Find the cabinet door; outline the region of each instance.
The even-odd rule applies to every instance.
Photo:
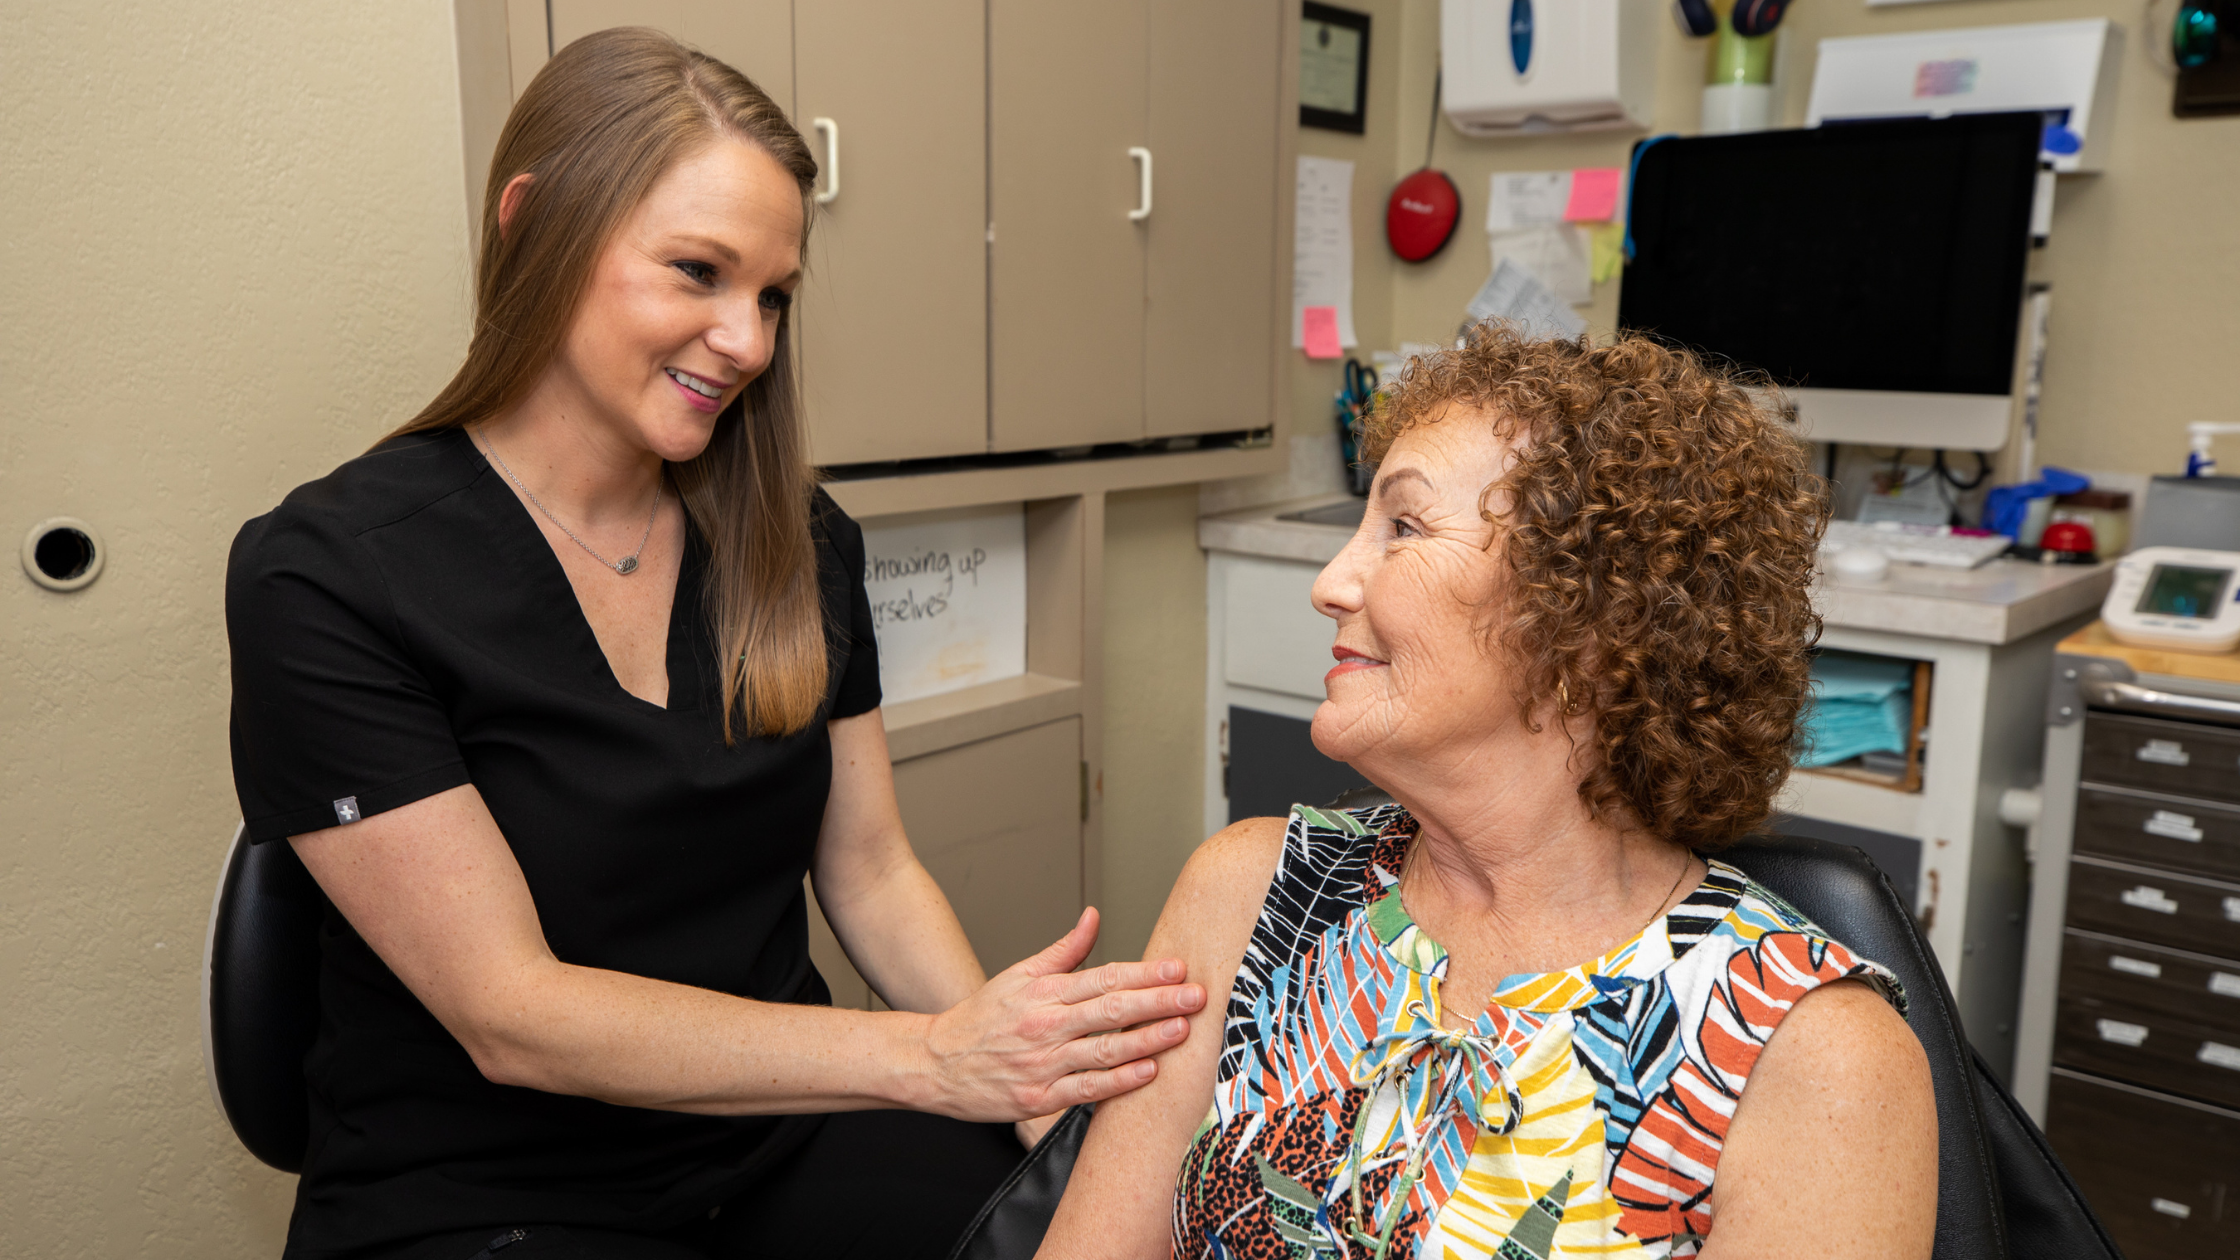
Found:
[[[989,0],[991,450],[1027,450],[1139,439],[1143,434],[1144,226],[1127,218],[1137,205],[1138,179],[1128,149],[1146,145],[1146,0]]]
[[[991,975],[1048,946],[1072,926],[1082,907],[1080,718],[1068,718],[905,761],[894,767],[903,820],[920,860],[949,897],[983,966]]]
[[[984,969],[992,975],[1045,948],[1071,928],[1082,907],[1080,718],[1065,719],[904,761],[895,766],[895,783],[903,821],[919,859],[947,895]],[[835,1006],[884,1010],[850,962],[811,895],[810,912],[811,954],[833,991]]]
[[[794,92],[792,6],[789,0],[548,0],[552,47],[556,50],[593,31],[619,26],[638,25],[657,28],[740,70],[784,108],[792,109]]]
[[[796,13],[797,124],[824,165],[828,146],[811,124],[819,117],[836,123],[840,173],[838,195],[819,208],[798,315],[804,396],[813,461],[822,465],[980,453],[987,448],[985,17],[982,0],[816,0]]]
[[[1147,227],[1146,437],[1266,427],[1274,404],[1273,349],[1278,332],[1276,287],[1279,126],[1296,121],[1280,117],[1282,20],[1296,11],[1282,0],[1150,0],[1149,146],[1155,157],[1156,197]]]

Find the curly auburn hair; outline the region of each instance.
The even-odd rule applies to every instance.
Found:
[[[1517,667],[1520,714],[1533,730],[1549,706],[1590,723],[1595,754],[1578,792],[1594,816],[1624,819],[1693,850],[1723,847],[1763,822],[1790,770],[1820,622],[1808,594],[1827,513],[1825,489],[1787,423],[1754,399],[1743,381],[1688,352],[1633,335],[1598,348],[1589,341],[1530,341],[1502,324],[1477,325],[1461,347],[1417,357],[1381,397],[1364,428],[1363,458],[1378,463],[1399,435],[1422,424],[1481,422],[1517,448],[1516,463],[1478,500],[1513,574],[1497,639]],[[1504,491],[1510,508],[1498,516],[1489,505]]]

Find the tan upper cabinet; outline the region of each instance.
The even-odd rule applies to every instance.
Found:
[[[783,107],[792,110],[794,91],[793,52],[793,6],[790,0],[548,0],[552,48],[556,50],[591,32],[617,26],[646,26],[661,30],[740,70]]]
[[[1287,119],[1282,103],[1285,0],[993,0],[990,11],[991,447],[1004,452],[1265,427],[1273,415],[1277,293],[1278,153]]]
[[[552,0],[502,0],[515,95],[542,59],[547,30],[553,48],[608,26],[638,24],[665,30],[742,69],[786,108],[823,166],[795,328],[812,459],[833,465],[1070,448],[1271,426],[1287,297],[1288,137],[1295,122],[1283,57],[1297,14],[1288,0]]]
[[[1130,154],[1147,146],[1145,62],[1149,19],[1145,0],[991,0],[988,124],[992,234],[990,249],[991,450],[1017,451],[1139,439],[1143,430],[1143,297],[1146,221],[1130,218],[1139,207],[1141,158]]]
[[[1145,437],[1261,428],[1271,423],[1278,316],[1276,228],[1282,209],[1277,165],[1283,130],[1297,124],[1280,109],[1285,6],[1265,0],[1151,0],[1147,145],[1155,156],[1156,203],[1146,225]]]
[[[985,69],[986,30],[983,0],[815,0],[795,10],[796,120],[822,167],[808,270],[798,304],[805,405],[813,461],[825,465],[983,453],[987,448],[987,347]]]

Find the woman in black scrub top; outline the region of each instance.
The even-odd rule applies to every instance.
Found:
[[[473,339],[459,375],[415,420],[240,531],[228,570],[234,770],[251,841],[292,843],[331,903],[322,940],[321,1029],[307,1063],[313,1127],[285,1254],[308,1258],[939,1256],[1016,1159],[1041,1116],[1142,1085],[1204,997],[1172,961],[1073,971],[1095,938],[1093,911],[1061,942],[989,981],[903,833],[892,791],[858,528],[814,485],[797,425],[787,311],[799,283],[814,162],[778,107],[739,73],[645,29],[589,36],[557,54],[522,95],[499,141],[486,200]],[[892,1012],[836,1011],[806,952],[805,872],[843,945]]]

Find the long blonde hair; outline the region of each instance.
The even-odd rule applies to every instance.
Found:
[[[485,194],[473,335],[462,368],[430,404],[389,437],[458,427],[499,413],[525,396],[560,346],[608,239],[659,178],[681,159],[721,136],[758,144],[795,178],[803,197],[804,248],[816,165],[800,135],[769,96],[738,71],[649,28],[614,28],[573,41],[546,64],[515,104],[498,141]],[[810,518],[814,480],[800,427],[789,314],[781,314],[770,364],[719,418],[703,453],[667,469],[687,512],[710,548],[707,604],[726,697],[723,731],[731,744],[737,714],[753,736],[797,733],[813,720],[826,690],[829,667]],[[506,186],[523,173],[533,174],[503,232],[498,209]]]

